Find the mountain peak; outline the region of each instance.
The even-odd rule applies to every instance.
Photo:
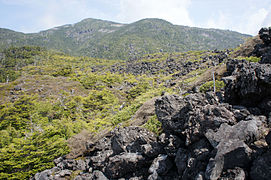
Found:
[[[25,34],[9,31],[5,31],[5,33],[0,33],[0,48],[12,46],[31,45],[36,45],[52,49],[56,49],[72,55],[80,55],[110,59],[126,59],[137,58],[145,54],[160,52],[162,50],[165,52],[182,52],[190,50],[207,50],[218,49],[233,48],[244,42],[244,38],[249,37],[248,35],[244,35],[233,31],[220,30],[212,29],[212,31],[206,29],[175,25],[165,20],[157,18],[146,18],[130,24],[125,24],[97,19],[88,18],[74,24],[61,26],[37,33],[33,34]]]

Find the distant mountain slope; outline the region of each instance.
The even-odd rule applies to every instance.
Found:
[[[242,43],[250,35],[241,34],[237,32],[227,30],[207,29],[175,25],[174,25],[164,20],[158,19],[145,19],[129,24],[122,24],[113,22],[94,19],[85,19],[78,23],[71,25],[65,25],[36,33],[26,34],[0,28],[0,48],[12,46],[29,45],[33,45],[46,47],[50,49],[56,49],[72,55],[83,55],[102,58],[113,59],[119,59],[136,58],[144,54],[160,52],[181,52],[191,50],[223,49],[228,48],[233,48]]]

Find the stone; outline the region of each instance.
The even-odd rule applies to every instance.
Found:
[[[232,76],[235,76],[235,80],[231,81],[226,81],[225,94],[225,101],[231,104],[237,104],[242,105],[248,107],[256,107],[260,104],[266,99],[271,98],[271,93],[270,89],[271,85],[271,65],[269,64],[249,63],[245,61],[235,60],[230,60],[227,65],[228,70],[235,69],[232,73]]]
[[[128,128],[124,128],[116,129],[114,133],[114,134],[111,139],[111,146],[114,154],[118,154],[122,152],[142,152],[141,147],[143,145],[149,144],[152,145],[151,143],[156,141],[156,137],[153,133],[149,132],[145,129],[137,127],[126,127]]]
[[[35,180],[48,180],[50,176],[52,173],[52,171],[50,170],[45,170],[39,173],[36,173],[34,177]]]
[[[178,174],[181,175],[182,175],[187,166],[187,162],[189,157],[189,153],[186,149],[180,148],[179,147],[177,154],[176,153],[175,163],[177,167],[178,171]]]
[[[220,179],[221,180],[245,180],[246,178],[246,174],[244,170],[241,168],[237,167],[234,169],[229,169],[222,173],[222,175]]]
[[[131,175],[134,172],[142,167],[146,162],[144,157],[143,156],[136,153],[125,153],[125,152],[115,156],[109,158],[109,160],[108,164],[105,169],[105,175],[110,178],[119,178]]]
[[[97,169],[98,169],[102,168],[106,166],[106,163],[108,159],[113,153],[113,151],[111,150],[107,150],[103,151],[99,151],[97,152],[92,156],[90,157],[90,161],[93,167]]]
[[[261,28],[259,32],[260,39],[262,39],[264,43],[264,44],[268,45],[271,44],[271,28]]]
[[[156,112],[158,119],[162,124],[163,128],[166,133],[179,135],[181,137],[185,138],[185,144],[188,145],[199,140],[200,138],[204,136],[205,131],[209,128],[214,129],[218,128],[221,124],[226,122],[232,124],[236,122],[234,115],[230,110],[230,106],[223,104],[219,104],[218,100],[214,94],[209,93],[205,94],[200,93],[188,95],[184,98],[175,96],[176,95],[168,96],[164,96],[161,98],[156,100],[155,107],[156,105]]]
[[[209,161],[208,165],[205,172],[205,178],[208,180],[217,180],[220,176],[222,172],[223,168],[223,160],[217,159],[216,160],[212,158]]]
[[[173,165],[171,161],[167,155],[161,154],[156,158],[155,158],[150,167],[148,171],[148,172],[152,174],[157,173],[159,175],[166,175],[168,171],[172,168]]]
[[[265,139],[267,143],[269,146],[270,148],[271,146],[271,131],[268,131],[270,132],[266,135]]]
[[[251,157],[252,150],[243,142],[238,140],[233,140],[231,141],[224,141],[220,142],[217,148],[217,153],[215,159],[222,159],[223,161],[223,168],[226,169],[231,169],[237,167],[248,167]],[[219,158],[222,157],[224,158]]]
[[[250,173],[251,179],[256,180],[270,180],[271,178],[271,152],[268,152],[259,157],[254,161],[252,166],[251,169]]]
[[[22,87],[18,85],[17,84],[14,88],[15,91],[21,91],[22,89]]]
[[[260,120],[256,119],[252,119],[254,120],[245,121],[241,121],[235,125],[231,126],[225,123],[221,125],[219,129],[215,133],[213,130],[209,129],[205,134],[206,137],[215,149],[220,142],[225,141],[237,140],[242,141],[249,143],[257,140],[261,138],[262,132],[261,127],[263,123]]]
[[[92,176],[93,180],[108,180],[108,179],[101,171],[95,170],[92,175],[93,177]]]
[[[61,170],[58,174],[62,177],[69,176],[73,173],[69,170]]]

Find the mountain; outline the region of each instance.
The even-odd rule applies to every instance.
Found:
[[[174,25],[164,20],[158,19],[145,19],[129,24],[124,24],[101,20],[93,19],[89,18],[75,24],[56,27],[51,29],[35,33],[26,34],[6,29],[0,28],[0,48],[6,48],[12,46],[32,45],[45,47],[51,49],[55,49],[75,56],[82,55],[86,56],[110,59],[128,59],[141,57],[143,54],[147,54],[161,52],[182,52],[190,50],[207,50],[233,48],[244,42],[244,39],[250,36],[236,32],[227,30],[207,29],[184,26]]]

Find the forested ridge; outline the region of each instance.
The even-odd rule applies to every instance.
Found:
[[[46,30],[36,33],[25,34],[7,29],[0,28],[0,48],[7,48],[13,46],[27,46],[27,45],[44,47],[53,50],[58,50],[73,56],[85,56],[109,59],[136,59],[141,57],[142,55],[163,52],[183,52],[193,50],[212,50],[217,49],[221,50],[229,48],[234,48],[243,43],[246,38],[250,37],[250,35],[242,34],[234,31],[214,29],[208,29],[184,26],[174,25],[164,20],[155,18],[143,19],[130,24],[125,24],[89,18],[74,24],[65,25]]]

